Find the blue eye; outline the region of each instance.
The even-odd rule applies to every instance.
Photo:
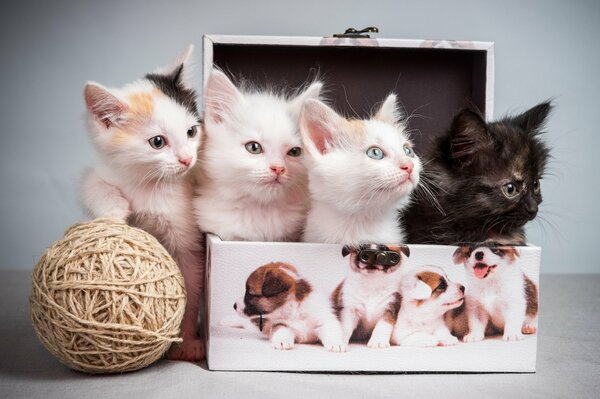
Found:
[[[384,155],[382,150],[378,147],[374,146],[372,147],[371,147],[367,150],[366,155],[373,159],[378,160],[379,160],[383,159]]]
[[[246,150],[252,154],[259,154],[263,152],[262,146],[257,142],[253,141],[246,143],[245,146]]]
[[[166,144],[166,139],[163,135],[159,135],[149,139],[148,141],[152,148],[156,149],[160,149],[164,147]]]
[[[414,157],[414,152],[412,148],[412,147],[407,144],[406,143],[403,147],[405,154],[409,157]]]

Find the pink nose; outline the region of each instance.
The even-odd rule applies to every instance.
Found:
[[[281,166],[271,166],[270,169],[278,176],[282,175],[285,171],[285,167]]]
[[[404,160],[406,161],[402,161],[400,165],[400,169],[401,169],[407,173],[409,175],[411,174],[414,166],[413,162],[410,160]]]
[[[190,165],[192,161],[192,157],[188,157],[186,158],[179,158],[179,163],[183,164],[182,165],[188,166]]]

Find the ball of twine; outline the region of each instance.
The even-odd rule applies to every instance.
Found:
[[[77,224],[67,230],[64,238],[54,243],[38,262],[32,276],[33,288],[30,300],[32,321],[37,335],[46,348],[62,362],[71,368],[89,373],[107,373],[133,371],[147,366],[162,357],[173,342],[180,342],[179,331],[185,307],[186,298],[183,279],[177,265],[161,244],[148,233],[111,219],[97,219],[90,222]]]

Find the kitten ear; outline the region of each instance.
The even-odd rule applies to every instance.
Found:
[[[471,164],[475,159],[479,151],[493,144],[491,138],[488,134],[486,122],[479,113],[471,109],[465,109],[455,116],[450,129],[449,157],[459,162],[460,166]]]
[[[374,118],[383,122],[391,124],[395,124],[399,121],[402,116],[402,112],[397,105],[397,96],[393,93],[389,95],[384,101],[375,115]]]
[[[324,83],[316,81],[318,82],[314,82],[304,90],[300,92],[297,96],[290,101],[290,108],[293,115],[298,119],[303,105],[307,100],[312,99],[318,100]]]
[[[110,92],[110,90],[99,84],[94,82],[88,82],[84,89],[84,94],[85,100],[88,110],[93,117],[102,123],[107,128],[117,125],[122,121],[121,115],[129,108],[126,103]]]
[[[310,153],[317,155],[322,155],[329,151],[336,143],[335,137],[343,118],[325,104],[318,100],[313,99],[309,99],[303,105],[300,116],[300,130],[303,143]]]
[[[191,80],[191,58],[194,49],[194,45],[190,44],[186,49],[177,56],[175,60],[168,65],[158,69],[153,74],[169,76],[176,85],[179,84],[188,89],[192,89]]]
[[[528,133],[538,133],[544,125],[549,114],[553,108],[551,102],[547,101],[539,104],[519,115],[510,119],[511,123],[519,127]]]
[[[204,93],[205,118],[215,123],[221,123],[224,117],[230,114],[233,105],[242,99],[242,95],[228,77],[222,72],[214,68],[209,77]]]

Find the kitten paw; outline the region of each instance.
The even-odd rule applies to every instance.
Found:
[[[197,338],[192,339],[184,339],[183,343],[177,344],[172,346],[168,354],[168,359],[172,360],[193,361],[191,362],[203,360],[205,356],[205,346],[203,341]]]
[[[503,336],[503,340],[508,342],[517,341],[524,339],[524,337],[522,333],[520,332],[511,332],[509,333],[505,332]]]
[[[286,328],[280,328],[273,333],[271,340],[274,349],[283,350],[288,350],[293,349],[295,340],[295,338],[292,332]]]
[[[478,342],[483,340],[484,338],[484,334],[482,333],[477,333],[471,332],[463,337],[463,342],[468,343]]]
[[[537,326],[528,324],[524,324],[521,331],[523,334],[535,334],[537,331]]]

